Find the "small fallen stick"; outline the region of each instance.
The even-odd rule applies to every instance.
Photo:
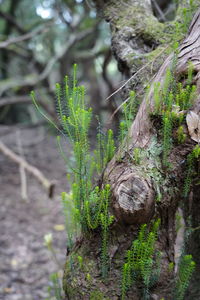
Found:
[[[8,148],[4,143],[0,141],[0,150],[4,155],[8,157],[15,162],[25,169],[35,177],[47,190],[49,198],[52,198],[53,196],[55,184],[47,179],[42,172],[35,167],[31,165],[21,157]]]
[[[19,166],[19,170],[21,181],[21,193],[22,199],[28,202],[27,181],[26,172],[24,167],[23,167],[21,163]],[[22,144],[21,138],[21,134],[20,130],[17,130],[16,132],[17,144],[18,148],[18,152],[23,160],[24,158],[24,154]]]

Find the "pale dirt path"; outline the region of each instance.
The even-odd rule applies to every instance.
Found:
[[[62,207],[60,199],[60,192],[67,189],[67,182],[65,175],[65,165],[57,149],[55,137],[46,134],[45,139],[35,145],[29,147],[25,147],[25,156],[28,161],[44,172],[48,179],[56,179],[57,183],[54,199],[50,200],[47,196],[43,187],[32,177],[28,174],[28,187],[29,203],[25,203],[21,198],[20,185],[20,179],[18,166],[0,153],[0,300],[41,300],[47,297],[47,289],[49,282],[49,275],[53,272],[59,269],[50,258],[48,250],[45,248],[43,238],[46,233],[52,232],[54,239],[54,245],[57,252],[58,259],[62,266],[64,262],[66,249],[66,235],[65,231],[56,231],[53,225],[60,224],[64,224],[64,218],[61,211]],[[21,130],[22,142],[24,144],[36,139],[40,133],[39,129]],[[16,151],[15,140],[15,133],[3,135],[0,131],[0,137],[12,150]]]

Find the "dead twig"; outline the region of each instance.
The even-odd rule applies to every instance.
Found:
[[[0,141],[0,151],[6,156],[18,164],[26,170],[36,178],[47,190],[49,198],[52,198],[53,196],[53,195],[55,184],[47,179],[41,171],[34,166],[31,165],[21,157],[8,148],[4,143]]]
[[[108,100],[117,93],[124,87],[134,78],[140,73],[138,72],[140,72],[152,63],[153,62],[150,62],[146,64],[135,73],[120,87],[109,96],[105,99],[107,101]]]
[[[146,64],[142,67],[135,73],[120,87],[105,99],[105,101],[109,100],[109,99],[120,91],[124,87],[133,79],[144,69],[153,63],[155,60],[156,59],[170,46],[168,44],[168,46],[161,50],[155,58],[151,61]]]
[[[160,17],[160,20],[164,22],[168,21],[167,20],[164,13],[163,12],[158,4],[155,0],[152,0],[152,1],[157,12]]]
[[[48,26],[53,25],[52,23],[50,24],[48,24],[47,27],[44,28],[44,26],[40,26],[36,29],[23,35],[17,37],[11,38],[5,41],[1,42],[0,43],[0,48],[7,48],[9,45],[21,42],[32,38],[38,34],[42,32],[46,32],[50,30],[49,29]]]
[[[23,200],[27,202],[28,202],[28,198],[27,185],[27,181],[26,172],[24,167],[21,163],[19,166],[19,170],[21,182],[21,195]],[[17,144],[19,153],[22,159],[24,159],[24,154],[22,144],[21,138],[21,134],[20,130],[17,130],[16,133]]]

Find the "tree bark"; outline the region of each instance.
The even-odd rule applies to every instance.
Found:
[[[125,254],[134,239],[141,224],[145,223],[149,224],[151,220],[159,217],[161,221],[158,240],[156,247],[162,252],[161,271],[159,282],[151,289],[151,299],[158,299],[173,300],[173,293],[175,270],[177,269],[176,248],[177,235],[176,228],[176,213],[180,205],[183,210],[183,216],[187,227],[188,225],[188,216],[192,219],[190,226],[197,228],[200,224],[199,185],[193,184],[188,198],[183,198],[183,186],[186,168],[186,162],[187,156],[197,143],[190,138],[187,125],[183,125],[186,138],[184,144],[174,143],[168,158],[170,168],[166,168],[161,159],[161,152],[162,141],[159,131],[161,124],[161,120],[152,119],[151,116],[155,109],[154,104],[154,84],[159,81],[163,85],[166,72],[173,62],[173,53],[165,60],[151,84],[149,92],[144,98],[124,144],[108,165],[103,175],[103,183],[109,183],[112,189],[111,212],[116,219],[110,229],[109,254],[110,272],[107,280],[103,282],[100,273],[100,261],[101,237],[98,231],[92,232],[90,236],[84,237],[76,243],[74,248],[67,258],[63,283],[67,299],[120,299],[120,292],[121,272]],[[178,56],[175,71],[176,82],[182,82],[188,70],[188,63],[192,62],[194,69],[193,83],[197,88],[197,95],[191,110],[199,116],[200,110],[200,26],[200,9],[195,15],[189,29],[188,35],[178,49]],[[200,267],[199,256],[200,242],[198,229],[189,237],[190,251],[197,264],[196,271]],[[125,9],[128,4],[123,1],[123,7],[121,1],[115,6],[112,1],[105,1],[104,10],[107,14],[112,5],[118,8],[113,12],[113,18],[109,19],[115,31],[117,26],[112,24],[120,14],[120,10]],[[195,274],[187,299],[200,299],[200,292],[199,275]],[[113,36],[113,50],[117,52],[117,59],[123,66],[123,71],[130,70],[130,63],[121,59],[124,54],[120,55],[123,51],[122,47],[116,51]],[[140,289],[135,286],[127,293],[127,299],[140,300]],[[73,273],[69,267],[69,260],[78,256],[83,256],[84,265],[81,269],[75,259]],[[142,154],[140,164],[135,163],[132,155],[134,148],[139,148]],[[169,272],[168,266],[171,262],[175,263],[174,274]],[[146,9],[150,3],[146,0],[139,6]],[[124,44],[124,39],[118,36],[120,42],[124,45],[125,51],[130,48]],[[162,195],[161,201],[156,201],[158,189]],[[91,298],[97,291],[101,294],[101,298]],[[87,274],[91,274],[91,280],[87,281]],[[176,136],[177,131],[173,130],[172,137]],[[102,5],[102,1],[96,1],[98,5]],[[130,1],[132,4],[138,1]],[[113,33],[118,35],[117,31]]]
[[[139,90],[141,91],[145,84],[151,80],[153,76],[158,70],[163,61],[172,50],[172,41],[182,40],[185,36],[189,24],[185,26],[186,30],[177,30],[177,22],[180,23],[184,21],[183,10],[186,9],[190,12],[190,15],[186,22],[190,22],[189,18],[191,18],[193,12],[199,4],[198,0],[193,1],[193,6],[190,7],[190,0],[179,1],[179,6],[177,9],[175,19],[170,22],[160,22],[158,18],[154,16],[152,7],[151,0],[146,0],[142,1],[138,0],[119,1],[105,0],[93,0],[98,10],[107,22],[109,22],[112,36],[111,47],[114,55],[118,63],[119,70],[127,77],[129,77],[137,72],[142,66],[147,65],[144,69],[140,71],[136,78],[130,81],[126,89],[123,89],[126,97],[130,89]],[[156,2],[167,2],[165,1],[160,1],[156,0]],[[171,1],[167,1],[169,6]]]

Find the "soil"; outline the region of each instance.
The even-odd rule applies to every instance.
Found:
[[[63,226],[55,226],[65,224],[62,208],[60,193],[69,190],[66,177],[66,167],[64,162],[60,155],[56,142],[56,138],[48,133],[46,129],[41,127],[29,129],[25,128],[20,129],[20,137],[23,149],[25,159],[30,163],[42,171],[49,180],[54,180],[56,185],[53,199],[49,199],[46,191],[37,180],[27,173],[28,201],[22,200],[19,166],[1,153],[0,154],[0,262],[0,299],[11,300],[31,300],[52,299],[48,294],[48,287],[52,285],[49,276],[54,272],[58,272],[62,276],[62,268],[65,260],[66,246],[66,232]],[[17,153],[16,138],[16,128],[0,126],[0,139],[11,149]],[[54,262],[49,251],[44,244],[44,235],[51,232],[53,236],[53,244],[60,267]]]

